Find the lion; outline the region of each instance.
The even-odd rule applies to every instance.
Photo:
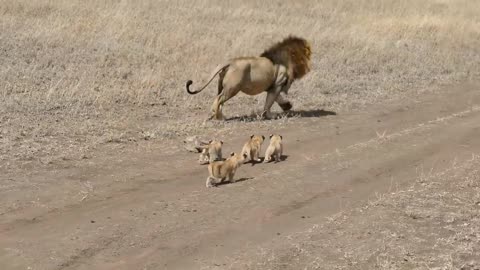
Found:
[[[270,162],[273,158],[275,159],[275,163],[279,162],[282,156],[283,152],[283,141],[282,143],[283,137],[280,135],[275,135],[271,134],[270,137],[270,141],[269,145],[266,150],[265,154],[264,163]]]
[[[217,184],[221,183],[228,178],[229,183],[233,183],[236,181],[234,178],[236,171],[244,162],[247,155],[245,154],[239,155],[233,152],[232,151],[229,158],[224,161],[216,161],[208,165],[208,169],[209,175],[206,181],[206,187],[208,188],[213,187]]]
[[[261,150],[261,146],[264,142],[265,136],[255,135],[251,135],[250,138],[244,145],[241,152],[243,154],[247,154],[248,159],[253,162],[261,162],[261,160],[259,156]]]
[[[208,82],[198,90],[189,90],[193,80],[186,81],[186,89],[189,94],[197,94],[207,87],[214,78],[218,75],[218,93],[211,107],[211,114],[207,119],[225,120],[222,110],[224,103],[236,95],[241,91],[249,96],[257,95],[266,91],[267,95],[262,116],[268,119],[272,117],[270,110],[275,101],[281,107],[283,111],[289,111],[292,107],[292,103],[281,95],[282,92],[288,95],[288,91],[294,81],[303,77],[310,71],[311,46],[305,39],[293,36],[289,36],[281,42],[277,43],[265,51],[260,56],[242,57],[234,58],[218,66],[213,72]]]
[[[223,141],[211,140],[210,140],[207,145],[203,146],[200,147],[202,147],[202,151],[200,154],[198,162],[201,164],[213,163],[211,162],[222,160],[222,149]]]

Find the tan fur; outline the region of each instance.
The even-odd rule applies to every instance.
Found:
[[[247,155],[248,160],[260,162],[261,160],[259,157],[261,150],[261,145],[263,144],[265,137],[262,135],[251,135],[250,139],[245,143],[242,149],[241,153]]]
[[[222,149],[223,141],[211,140],[210,140],[207,146],[202,146],[202,149],[203,148],[201,153],[200,154],[199,159],[199,163],[202,164],[213,163],[211,162],[222,160]]]
[[[280,42],[274,45],[258,57],[243,57],[235,58],[225,63],[218,66],[214,71],[208,82],[201,89],[194,91],[189,90],[192,80],[187,81],[186,85],[187,93],[194,94],[201,92],[213,80],[215,76],[219,75],[218,94],[212,105],[210,119],[214,118],[220,120],[224,119],[222,112],[223,104],[241,91],[249,95],[257,95],[265,91],[268,92],[264,108],[263,115],[268,118],[270,117],[270,108],[276,101],[285,112],[292,108],[292,104],[279,94],[283,92],[287,94],[290,87],[294,80],[301,78],[310,71],[310,65],[311,49],[309,43],[305,40],[301,38],[291,36]]]
[[[265,154],[264,163],[269,162],[273,159],[275,159],[275,162],[279,162],[283,153],[283,147],[282,136],[280,135],[270,135],[270,141],[269,145],[266,150]]]
[[[246,157],[246,154],[240,155],[236,154],[232,152],[230,157],[224,161],[216,161],[208,165],[208,169],[209,175],[206,181],[206,187],[209,188],[214,186],[222,182],[226,179],[232,183],[233,183],[237,180],[233,179],[237,169],[243,164]]]

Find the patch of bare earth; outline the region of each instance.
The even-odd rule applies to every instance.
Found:
[[[264,134],[279,133],[283,135],[285,146],[285,158],[281,163],[242,165],[235,176],[238,182],[209,189],[205,187],[207,168],[197,164],[198,155],[185,151],[181,144],[182,139],[171,140],[166,144],[156,140],[136,142],[133,147],[118,142],[116,147],[98,149],[92,157],[78,161],[70,160],[3,173],[0,189],[0,266],[6,269],[124,269],[295,269],[338,266],[352,269],[388,268],[383,262],[403,260],[405,254],[414,254],[407,265],[449,267],[444,255],[452,254],[452,263],[475,265],[478,210],[477,158],[480,153],[480,93],[477,85],[466,85],[391,103],[377,104],[364,111],[325,117],[291,118],[270,121],[277,126],[253,122],[217,135],[225,141],[224,152],[239,151],[250,133]],[[457,232],[463,227],[471,238],[462,242],[463,231]],[[446,246],[457,243],[454,249],[447,251]],[[407,252],[395,254],[401,246]],[[461,258],[457,250],[465,250]],[[451,237],[457,233],[460,240]]]
[[[281,237],[274,251],[267,246],[254,248],[258,254],[248,258],[237,258],[228,263],[228,269],[439,269],[480,269],[480,157],[473,154],[471,158],[460,164],[455,164],[438,173],[423,173],[406,189],[392,191],[351,210],[344,211],[327,218],[325,222],[314,225],[309,230]]]
[[[478,181],[480,122],[480,0],[374,0],[226,1],[220,0],[178,1],[59,0],[55,1],[0,0],[0,269],[104,269],[334,269],[423,269],[478,269],[479,226]],[[203,82],[217,64],[231,57],[260,54],[266,47],[292,33],[312,42],[312,72],[293,84],[288,98],[294,103],[293,112],[265,122],[254,117],[263,104],[266,94],[250,97],[239,93],[223,107],[229,122],[204,122],[217,88],[213,84],[196,96],[186,94],[184,82],[192,78],[195,87]],[[182,140],[189,135],[224,139],[224,153],[238,151],[251,133],[284,135],[286,159],[278,164],[243,165],[237,172],[238,182],[206,190],[207,167],[196,164],[198,156],[183,150]]]

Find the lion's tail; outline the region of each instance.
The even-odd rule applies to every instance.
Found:
[[[200,92],[205,89],[216,76],[217,75],[224,70],[229,67],[230,63],[226,64],[222,64],[216,67],[216,68],[211,76],[209,81],[203,86],[199,89],[194,91],[191,91],[190,88],[191,84],[193,83],[192,80],[188,80],[186,83],[186,89],[189,94],[196,94]]]

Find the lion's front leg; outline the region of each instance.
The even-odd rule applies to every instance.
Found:
[[[279,66],[277,77],[274,84],[268,91],[267,97],[263,114],[261,115],[267,118],[271,118],[271,114],[270,110],[272,106],[275,101],[281,106],[284,111],[291,109],[292,105],[289,101],[284,99],[279,93],[283,92],[287,93],[289,89],[292,82],[288,80],[288,75],[285,66]]]
[[[268,91],[265,104],[263,114],[262,112],[262,117],[266,118],[267,119],[271,119],[272,117],[272,115],[270,111],[273,104],[277,98],[278,94],[279,96],[279,91],[275,90],[277,89],[273,89],[269,91]]]
[[[283,97],[282,94],[279,94],[276,99],[277,104],[281,107],[283,111],[288,111],[292,109],[292,107],[293,107],[291,102]]]

